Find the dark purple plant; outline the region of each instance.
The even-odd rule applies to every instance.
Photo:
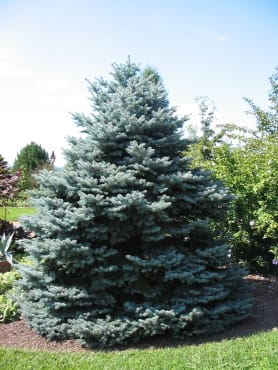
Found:
[[[0,175],[0,206],[4,208],[4,219],[6,222],[6,209],[9,202],[14,199],[17,194],[19,190],[18,186],[17,186],[20,176],[20,172],[18,171],[19,172],[13,174],[8,171],[3,171]]]

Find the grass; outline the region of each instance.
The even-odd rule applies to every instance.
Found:
[[[7,207],[6,218],[7,221],[16,221],[18,220],[20,216],[25,215],[35,214],[36,212],[37,211],[33,208],[29,207]],[[5,211],[3,207],[0,207],[0,219],[5,219]]]
[[[112,369],[123,370],[127,369],[134,370],[179,370],[194,369],[199,370],[232,369],[243,370],[247,369],[258,370],[266,370],[277,369],[278,356],[277,339],[277,332],[272,331],[261,333],[248,337],[190,346],[181,346],[174,348],[152,349],[140,349],[117,351],[102,351],[86,353],[81,353],[34,351],[0,348],[0,368],[5,370],[46,369],[67,369],[114,370]]]

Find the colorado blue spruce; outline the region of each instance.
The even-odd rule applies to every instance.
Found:
[[[186,118],[178,118],[175,109],[170,106],[167,93],[159,74],[150,68],[141,69],[129,60],[123,65],[114,65],[110,81],[101,78],[89,83],[92,106],[92,115],[74,114],[73,118],[82,133],[81,138],[69,137],[69,149],[65,150],[66,166],[62,172],[42,172],[36,177],[40,187],[32,193],[32,203],[38,210],[37,215],[25,217],[22,221],[25,228],[34,232],[37,237],[24,242],[33,264],[20,268],[23,277],[19,284],[21,311],[31,327],[38,333],[51,339],[78,338],[84,345],[105,347],[133,342],[160,335],[166,335],[179,338],[224,330],[249,316],[251,304],[242,279],[244,272],[236,265],[231,265],[227,256],[229,247],[214,226],[218,220],[224,217],[231,197],[222,185],[212,180],[209,173],[200,169],[192,169],[189,157],[182,156],[189,142],[181,137]]]

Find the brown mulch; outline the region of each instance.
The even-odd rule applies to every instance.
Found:
[[[184,344],[194,344],[246,336],[260,332],[272,330],[278,330],[278,280],[272,277],[265,277],[258,275],[248,275],[246,278],[250,286],[254,287],[253,293],[256,299],[253,310],[252,316],[248,319],[236,325],[228,331],[207,337],[183,341],[176,341],[168,338],[150,339],[136,346],[136,348],[153,348],[174,346]],[[32,331],[28,326],[24,320],[0,324],[0,346],[39,350],[60,351],[81,352],[90,351],[83,348],[76,342],[72,340],[61,342],[49,341]]]

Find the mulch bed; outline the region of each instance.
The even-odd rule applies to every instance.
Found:
[[[254,288],[253,291],[256,301],[253,310],[252,316],[248,319],[236,325],[229,330],[215,335],[202,337],[184,341],[176,341],[165,337],[152,339],[149,339],[137,345],[133,345],[128,348],[155,348],[181,345],[198,344],[208,342],[247,336],[255,333],[272,330],[278,330],[278,283],[277,278],[271,277],[266,277],[259,275],[248,275],[246,278],[250,287]],[[32,331],[23,319],[21,320],[5,324],[6,323],[0,323],[0,346],[12,347],[37,350],[60,351],[80,352],[91,351],[81,347],[76,341],[70,340],[61,342],[53,341],[49,341]]]

